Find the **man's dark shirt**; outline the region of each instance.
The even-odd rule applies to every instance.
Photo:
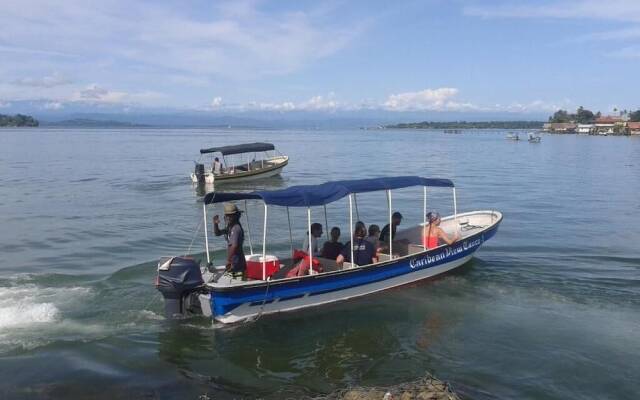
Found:
[[[321,253],[322,257],[335,260],[338,256],[343,248],[343,244],[340,242],[336,242],[326,241],[323,246]]]
[[[372,244],[363,238],[358,238],[354,240],[353,249],[354,259],[356,265],[367,265],[372,263],[372,259],[375,255],[375,250]],[[344,257],[346,261],[351,262],[351,249],[352,241],[346,243],[342,250],[340,254]]]
[[[383,227],[378,241],[388,244],[389,240],[389,224],[388,224]],[[397,226],[393,224],[393,227],[391,235],[391,240],[395,239],[395,237]]]

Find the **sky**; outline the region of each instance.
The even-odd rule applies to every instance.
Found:
[[[391,113],[453,113],[547,115],[560,108],[572,110],[580,106],[604,112],[640,109],[640,0],[530,0],[310,1],[155,1],[105,0],[98,2],[79,1],[2,0],[0,10],[0,113],[28,108],[54,113],[75,111],[196,111],[215,114],[240,114],[253,111],[278,113],[311,112],[354,114],[364,111]]]

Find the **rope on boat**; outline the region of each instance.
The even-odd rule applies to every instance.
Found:
[[[263,315],[264,307],[266,303],[271,281],[271,277],[267,277],[267,284],[262,304],[261,304],[259,312],[254,316],[246,319],[243,323],[254,323],[258,321],[261,317]]]
[[[194,232],[192,239],[186,253],[185,252],[185,256],[189,255],[197,234],[198,234],[202,225],[203,220],[200,220],[195,231]]]

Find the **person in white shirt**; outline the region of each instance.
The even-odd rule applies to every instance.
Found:
[[[312,255],[318,257],[321,255],[321,250],[318,238],[322,237],[323,231],[321,223],[312,223],[311,226],[311,239]],[[309,236],[307,231],[303,244],[302,250],[308,253],[309,251]]]
[[[212,168],[212,173],[213,171],[214,175],[220,175],[222,172],[222,165],[218,157],[215,157]]]

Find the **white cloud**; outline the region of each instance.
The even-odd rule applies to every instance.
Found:
[[[297,9],[265,12],[258,1],[236,1],[210,4],[206,2],[192,7],[185,7],[180,3],[168,4],[115,0],[93,4],[78,0],[70,0],[60,3],[43,3],[37,0],[4,1],[0,15],[1,39],[10,38],[11,46],[0,47],[0,51],[21,52],[24,56],[49,62],[63,68],[69,63],[68,57],[76,57],[81,64],[135,67],[148,71],[251,80],[270,75],[288,74],[344,48],[363,31],[367,23],[365,18],[348,25],[336,22],[330,15],[323,15],[315,10],[301,11]]]
[[[215,97],[210,104],[210,108],[213,109],[218,109],[222,107],[223,105],[222,97]]]
[[[43,105],[44,110],[45,109],[50,110],[60,110],[64,108],[64,104],[60,102],[48,102]]]
[[[12,83],[19,86],[37,87],[44,88],[50,88],[58,86],[70,84],[72,81],[58,73],[54,73],[54,74],[40,78],[35,78],[27,77],[14,80]]]
[[[628,46],[621,49],[609,52],[608,55],[613,58],[630,59],[640,59],[640,46]]]
[[[640,2],[636,0],[608,0],[606,4],[599,0],[560,0],[541,3],[534,5],[513,4],[513,2],[503,2],[497,5],[470,6],[464,7],[464,13],[468,15],[490,18],[530,18],[589,19],[603,19],[623,21],[640,21]]]
[[[252,110],[250,109],[255,109],[263,111],[270,111],[285,112],[294,111],[298,109],[294,103],[289,101],[278,103],[260,103],[252,102],[247,105],[247,109]]]
[[[120,103],[124,102],[128,95],[128,93],[119,91],[111,91],[99,86],[95,84],[93,84],[73,94],[72,100],[76,101],[94,103]]]
[[[11,106],[11,103],[10,102],[6,102],[0,101],[0,108],[7,108]]]
[[[553,101],[553,102],[541,100],[536,100],[525,103],[516,102],[505,105],[497,104],[492,107],[494,111],[499,111],[519,113],[548,112],[553,112],[559,109],[572,109],[576,107],[570,99],[565,99],[561,101]]]
[[[110,90],[95,84],[91,84],[84,88],[73,93],[67,101],[75,102],[97,104],[140,105],[147,105],[152,104],[164,99],[166,96],[160,93],[147,91],[143,92],[131,93],[123,91]]]
[[[478,108],[469,103],[462,103],[452,100],[458,93],[458,89],[454,88],[438,88],[436,89],[426,89],[415,92],[408,92],[390,95],[383,104],[384,108],[393,111],[453,111],[472,110]]]

